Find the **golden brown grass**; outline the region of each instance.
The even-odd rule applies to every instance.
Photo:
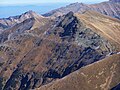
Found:
[[[59,80],[57,80],[51,83],[41,87],[38,89],[35,90],[108,90],[116,85],[120,82],[120,54],[119,55],[115,55],[108,57],[107,58],[102,60],[102,61],[97,62],[82,68],[75,72],[74,72],[71,74]]]
[[[86,11],[85,13],[81,14],[76,14],[76,15],[80,20],[84,22],[86,26],[92,29],[96,32],[109,40],[114,43],[118,43],[116,44],[120,45],[120,20],[109,17],[110,16],[103,15],[99,13],[92,11]]]

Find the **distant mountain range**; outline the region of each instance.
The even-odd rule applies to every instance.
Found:
[[[43,14],[43,16],[48,17],[48,16],[55,17],[56,17],[66,14],[71,11],[75,13],[83,13],[87,10],[91,10],[96,11],[103,14],[114,17],[115,18],[116,18],[120,19],[120,1],[118,0],[109,0],[111,1],[101,2],[103,3],[94,4],[90,5],[81,3],[74,3],[69,5],[65,7],[60,8],[49,12],[45,14]],[[15,24],[21,22],[22,20],[23,22],[25,18],[26,19],[32,17],[33,15],[30,15],[29,11],[27,14],[28,14],[27,16],[25,12],[23,15],[18,16],[14,16],[7,18],[0,19],[0,29],[3,29]],[[17,20],[20,18],[20,21]],[[31,13],[33,14],[35,12]]]
[[[87,10],[91,10],[96,11],[100,13],[114,17],[120,19],[120,0],[109,0],[111,1],[102,2],[102,3],[87,5],[89,4],[79,3],[74,3],[69,5],[65,7],[60,8],[49,12],[43,15],[46,16],[51,16],[56,17],[61,15],[66,14],[71,11],[73,11],[75,13],[83,13]]]
[[[107,4],[111,8],[107,9],[103,8],[110,14],[105,15],[98,12],[97,9],[93,10],[85,10],[81,8],[81,5],[86,8],[86,5],[77,3],[69,5],[69,6],[50,12],[52,14],[46,14],[43,16],[38,14],[33,11],[28,11],[21,15],[2,19],[0,19],[0,90],[29,90],[33,89],[37,90],[80,90],[78,89],[85,90],[118,90],[114,88],[119,88],[120,78],[119,74],[120,62],[120,20],[117,18],[112,18],[120,15],[117,12],[113,17],[109,10],[113,10],[115,8],[115,12],[119,11],[119,0],[111,0],[109,1],[98,4],[90,5],[92,7],[99,6],[100,8]],[[77,6],[79,9],[76,9]]]

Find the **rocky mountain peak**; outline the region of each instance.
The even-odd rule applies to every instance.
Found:
[[[76,2],[77,3],[73,3],[67,6],[74,6],[78,5],[82,6],[86,4],[82,3]]]
[[[36,13],[32,10],[30,10],[24,13],[29,13],[31,14],[34,13],[32,14]]]
[[[6,29],[7,28],[15,25],[22,22],[27,19],[33,18],[37,20],[43,19],[44,17],[43,16],[38,14],[35,12],[31,10],[29,11],[28,11],[22,14],[17,16],[13,16],[6,18],[0,19],[1,28],[0,26],[1,29]]]
[[[68,17],[73,17],[74,13],[71,11],[64,16]]]
[[[31,10],[28,11],[21,15],[24,15],[22,16],[34,17],[34,18],[38,17],[43,18],[43,16],[38,14],[35,12]]]

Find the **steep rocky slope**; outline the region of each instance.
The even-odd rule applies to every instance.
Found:
[[[35,25],[38,28],[30,29],[34,26],[33,22],[34,24],[35,19],[30,19],[26,20],[19,24],[15,25],[7,30],[9,33],[5,36],[10,38],[0,43],[0,89],[7,90],[12,90],[10,89],[19,90],[25,90],[37,88],[43,85],[51,82],[57,79],[62,78],[67,75],[79,69],[84,66],[88,65],[102,59],[111,55],[115,53],[115,54],[120,52],[119,41],[119,40],[115,41],[116,37],[106,37],[106,34],[111,35],[110,32],[112,33],[111,29],[109,31],[105,31],[105,35],[99,33],[104,28],[100,26],[98,30],[97,26],[100,24],[95,22],[94,27],[90,27],[87,22],[86,15],[81,14],[83,15],[77,15],[72,12],[70,12],[67,14],[57,18],[54,20],[48,20],[48,17],[46,23],[39,26],[39,24]],[[96,18],[93,14],[94,13],[90,13],[89,18],[90,18],[94,17],[93,21],[101,20],[102,25],[106,24],[106,28],[110,26],[103,20],[107,19],[111,21],[111,28],[113,28],[117,31],[114,34],[118,35],[120,26],[119,20],[110,18],[111,17],[104,16],[100,14],[98,16],[100,15],[100,18]],[[91,23],[88,18],[88,21],[91,25]],[[85,17],[83,19],[79,16]],[[8,35],[11,34],[12,32],[12,35]],[[1,39],[3,38],[2,36]]]
[[[47,85],[41,87],[41,88],[35,90],[109,90],[119,83],[120,83],[120,54],[117,55],[114,55],[102,60],[103,61],[99,61],[95,63],[84,67],[75,72],[74,72],[71,74],[61,79],[59,79]],[[118,90],[120,89],[113,89],[111,90]]]
[[[69,5],[65,7],[60,8],[52,11],[45,14],[43,15],[46,16],[51,16],[56,17],[67,13],[71,11],[73,11],[75,13],[82,13],[87,10],[93,10],[103,14],[108,15],[112,17],[114,17],[120,19],[120,1],[118,0],[109,0],[111,1],[102,2],[102,3],[87,5],[89,4],[79,3],[74,3]]]

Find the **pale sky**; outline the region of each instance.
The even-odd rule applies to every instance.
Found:
[[[57,2],[62,3],[70,3],[77,2],[90,3],[94,3],[106,1],[107,0],[0,0],[0,5],[22,5],[22,4],[26,5],[27,3],[27,5],[32,4],[36,4],[49,3],[59,3]]]

